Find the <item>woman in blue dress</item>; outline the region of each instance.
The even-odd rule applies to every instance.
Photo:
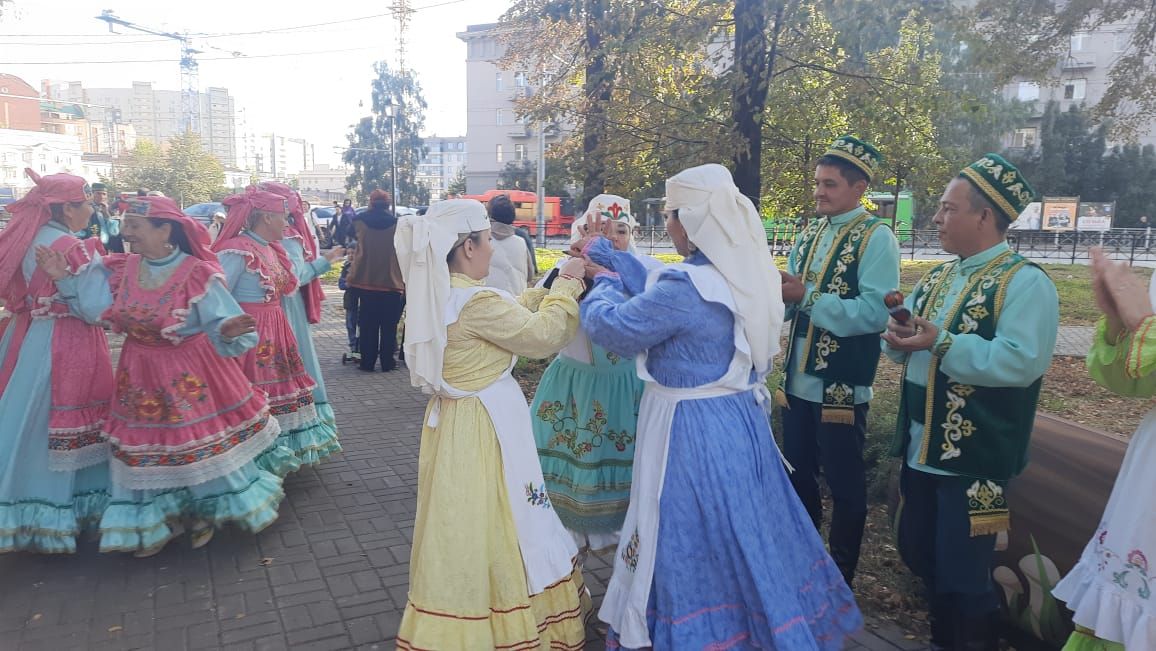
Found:
[[[838,651],[863,621],[851,594],[795,494],[772,437],[766,411],[771,401],[764,382],[776,353],[783,314],[780,284],[755,207],[735,186],[728,171],[717,164],[686,170],[667,181],[667,231],[686,261],[648,274],[632,255],[615,251],[606,239],[594,238],[583,246],[589,260],[606,268],[581,308],[582,326],[593,342],[617,354],[636,357],[638,373],[647,382],[640,410],[631,499],[600,617],[611,626],[608,649],[650,647],[664,649],[747,648]]]
[[[316,384],[313,394],[316,411],[322,430],[317,435],[328,443],[308,450],[301,460],[303,465],[313,465],[340,449],[334,411],[328,399],[326,387],[313,341],[310,325],[320,321],[322,293],[319,277],[331,269],[333,261],[343,256],[346,250],[336,245],[324,255],[318,255],[317,246],[299,194],[287,185],[275,182],[261,182],[256,189],[283,196],[289,203],[289,226],[280,242],[291,263],[293,273],[300,285],[300,290],[282,296],[281,305],[296,339],[299,352],[306,371]]]
[[[555,511],[578,544],[580,565],[588,552],[600,553],[615,548],[629,501],[638,409],[643,387],[631,357],[618,355],[592,343],[581,329],[545,370],[531,405],[533,429],[543,474]],[[635,224],[628,199],[603,193],[592,200],[586,213],[572,225],[572,242],[577,243],[587,232],[587,218],[597,215],[603,219],[603,233],[617,251],[630,251],[647,269],[662,266],[658,260],[635,253],[631,238]]]
[[[107,499],[109,446],[101,434],[112,394],[113,374],[107,341],[102,327],[71,312],[55,283],[36,267],[36,247],[47,247],[65,257],[70,274],[87,266],[100,247],[99,239],[80,240],[93,210],[90,191],[84,179],[64,173],[41,177],[30,170],[26,171],[37,185],[22,199],[7,207],[14,217],[0,235],[0,298],[6,312],[0,320],[0,552],[74,553],[79,532],[99,520]]]

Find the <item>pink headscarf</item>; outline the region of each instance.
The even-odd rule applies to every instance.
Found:
[[[13,216],[8,226],[0,232],[0,296],[10,305],[23,302],[23,282],[15,282],[17,275],[21,274],[21,265],[32,244],[39,229],[51,220],[50,205],[91,200],[91,192],[87,183],[83,178],[68,174],[55,174],[42,177],[31,169],[25,169],[26,173],[36,185],[24,198],[6,207]]]
[[[170,198],[154,196],[134,198],[128,202],[124,215],[167,220],[183,232],[190,245],[190,254],[194,257],[213,264],[220,271],[217,258],[210,248],[212,238],[205,226],[195,219],[183,213],[175,202]]]
[[[224,199],[223,203],[227,208],[227,218],[211,249],[217,253],[224,248],[223,244],[235,237],[245,228],[249,217],[253,210],[260,210],[274,212],[288,211],[288,201],[281,196],[250,187],[243,193],[230,196]]]
[[[310,223],[303,212],[303,203],[299,193],[286,184],[270,181],[264,181],[255,186],[256,190],[272,193],[285,198],[288,202],[289,212],[292,218],[289,228],[300,236],[306,261],[311,262],[318,257],[317,243],[310,227]],[[321,303],[324,299],[324,293],[319,279],[315,278],[305,287],[301,289],[308,322],[314,324],[319,323],[321,319]]]

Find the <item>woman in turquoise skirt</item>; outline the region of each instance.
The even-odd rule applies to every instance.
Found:
[[[319,425],[315,431],[318,443],[302,451],[301,456],[302,465],[315,465],[330,455],[341,450],[334,411],[328,399],[326,386],[312,337],[313,333],[310,324],[320,323],[322,301],[324,297],[319,277],[330,270],[334,260],[344,256],[345,248],[337,246],[320,256],[307,213],[303,209],[303,203],[299,194],[289,186],[281,183],[266,181],[258,184],[257,189],[281,196],[287,200],[290,212],[289,225],[281,242],[291,263],[293,275],[299,280],[300,289],[282,296],[281,305],[295,337],[302,361],[309,376],[316,384],[313,394]]]
[[[579,547],[579,564],[588,552],[614,550],[629,502],[637,415],[644,385],[637,375],[633,358],[620,356],[592,343],[581,329],[572,341],[559,353],[542,376],[531,407],[534,433],[547,490],[555,509]],[[585,214],[572,226],[572,244],[585,236],[587,220],[594,214],[600,215],[605,225],[604,234],[619,251],[631,251],[646,267],[661,267],[660,261],[636,253],[632,244],[634,223],[628,200],[614,195],[595,196]],[[550,282],[553,272],[541,282]]]
[[[111,359],[103,328],[70,311],[55,283],[36,267],[36,247],[48,247],[64,257],[71,273],[88,266],[100,247],[99,239],[79,240],[92,214],[91,193],[83,178],[65,174],[41,176],[27,170],[36,185],[23,199],[7,207],[14,217],[0,235],[0,298],[5,310],[0,317],[0,552],[74,553],[80,532],[100,519],[108,497],[108,443],[100,433],[107,417],[113,382]]]

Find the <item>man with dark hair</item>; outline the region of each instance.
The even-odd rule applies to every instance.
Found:
[[[821,528],[822,510],[819,477],[823,473],[834,501],[828,541],[830,553],[848,585],[853,583],[867,514],[866,469],[863,457],[869,403],[880,354],[877,336],[885,330],[888,316],[883,296],[899,286],[899,251],[897,239],[885,223],[862,207],[862,199],[881,159],[874,146],[848,135],[835,140],[816,164],[814,194],[820,218],[812,219],[798,238],[788,260],[788,272],[783,274],[782,292],[792,323],[786,358],[785,396],[781,395],[785,457],[795,470],[789,478],[817,528]]]
[[[948,183],[934,219],[944,251],[959,256],[932,269],[922,278],[904,304],[911,317],[901,322],[892,319],[883,338],[886,355],[905,366],[897,426],[890,453],[904,460],[900,481],[902,507],[896,527],[900,555],[928,589],[932,649],[994,651],[997,647],[995,627],[1000,600],[992,582],[992,562],[997,535],[1010,527],[1007,481],[1024,470],[1043,375],[1051,363],[1058,327],[1057,289],[1044,271],[1009,248],[1005,231],[1031,201],[1035,193],[1016,167],[996,154],[987,154]]]
[[[536,274],[533,247],[528,243],[529,235],[520,233],[513,225],[516,214],[515,207],[508,194],[498,194],[491,199],[488,207],[494,251],[490,264],[490,273],[487,280],[489,285],[505,290],[516,297],[526,289],[529,282]]]
[[[92,237],[98,238],[107,252],[112,253],[124,253],[123,241],[119,233],[119,221],[112,219],[107,201],[107,186],[103,183],[98,182],[92,184],[93,205],[94,209],[90,218],[85,239]]]
[[[392,200],[388,192],[378,189],[370,193],[370,209],[352,219],[351,235],[356,241],[346,282],[358,302],[358,348],[361,355],[359,370],[373,372],[380,357],[382,372],[396,369],[397,329],[405,303],[405,288],[394,243],[397,221],[392,209]]]

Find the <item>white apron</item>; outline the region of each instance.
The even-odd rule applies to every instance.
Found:
[[[437,428],[442,398],[458,400],[475,396],[480,401],[490,417],[500,445],[505,482],[530,594],[537,594],[571,574],[577,547],[552,508],[541,471],[527,402],[516,380],[510,375],[518,357],[511,354],[511,363],[505,372],[489,385],[477,391],[463,391],[443,382],[427,421],[431,428]],[[475,294],[482,291],[492,291],[513,302],[513,298],[505,291],[489,287],[452,288],[445,315],[446,328],[456,322],[462,309]]]
[[[673,388],[660,385],[646,369],[646,351],[636,357],[637,373],[646,383],[639,414],[630,501],[614,563],[613,573],[599,613],[600,619],[610,625],[618,635],[622,646],[632,648],[651,647],[646,615],[655,566],[661,493],[665,475],[670,437],[675,413],[680,401],[712,398],[752,391],[752,399],[765,406],[770,406],[769,394],[761,383],[750,383],[752,365],[749,343],[735,314],[734,340],[735,354],[726,373],[718,380],[694,388]],[[673,264],[665,268],[686,272],[698,292],[705,300],[725,305],[734,314],[736,308],[730,289],[722,275],[712,266]],[[647,281],[647,289],[653,285],[664,270],[651,271]]]

